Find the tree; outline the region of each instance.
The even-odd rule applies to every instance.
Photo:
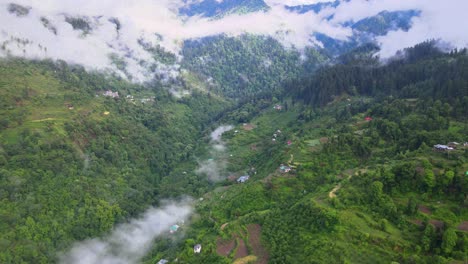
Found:
[[[429,253],[432,247],[433,241],[435,237],[435,229],[433,225],[429,223],[426,223],[426,226],[424,230],[423,235],[421,239],[421,245],[423,250]]]
[[[443,235],[441,249],[442,247],[442,251],[446,254],[449,255],[452,251],[457,242],[457,237],[458,239],[456,232],[454,228],[448,228],[444,233]]]

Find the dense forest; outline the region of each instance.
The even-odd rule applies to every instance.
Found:
[[[261,93],[279,93],[282,89],[282,84],[287,81],[295,79],[301,70],[300,54],[294,50],[285,50],[283,46],[274,38],[246,34],[238,38],[223,36],[218,36],[207,38],[200,40],[191,40],[184,43],[183,55],[184,57],[183,66],[197,74],[203,79],[213,83],[214,86],[213,91],[228,97],[236,99],[255,96]],[[319,53],[309,53],[312,61],[320,60],[324,61],[325,57]]]
[[[146,87],[96,73],[88,73],[81,67],[47,61],[32,62],[19,59],[11,59],[0,62],[1,111],[0,144],[0,200],[1,229],[0,242],[0,263],[49,263],[56,259],[56,252],[67,248],[71,242],[103,234],[111,229],[114,224],[141,212],[150,205],[157,205],[160,198],[182,195],[198,195],[205,192],[208,185],[206,180],[192,173],[184,177],[169,177],[175,166],[197,166],[192,157],[203,132],[231,103],[195,91],[190,97],[176,99],[166,90],[159,87]],[[104,92],[109,90],[118,93],[117,97],[103,96]]]
[[[319,52],[306,50],[312,61],[300,63],[299,53],[284,50],[274,39],[246,35],[238,39],[222,36],[185,43],[183,63],[186,71],[173,83],[161,82],[134,84],[115,76],[87,71],[81,67],[63,62],[4,59],[0,64],[0,263],[57,263],[57,253],[67,250],[73,242],[106,235],[117,224],[139,215],[150,205],[159,206],[162,199],[188,195],[194,198],[195,214],[176,234],[159,237],[142,263],[157,263],[162,259],[182,263],[462,263],[468,260],[467,200],[468,186],[468,71],[466,50],[455,50],[445,53],[436,48],[433,42],[426,42],[403,51],[396,57],[384,63],[374,56],[376,46],[368,45],[336,58],[334,64],[316,69],[327,58]],[[195,171],[202,158],[224,164],[220,181],[211,181]],[[213,156],[207,134],[220,124],[232,124],[234,128],[222,134],[223,155]],[[174,59],[155,47],[145,47],[173,64]],[[189,95],[174,95],[170,85],[183,86]],[[251,177],[244,183],[235,182],[243,174]],[[450,145],[451,150],[432,147],[437,144]],[[203,246],[198,255],[192,250],[197,243]]]
[[[347,59],[354,58],[356,63],[342,63],[319,70],[316,74],[289,85],[289,96],[281,96],[276,102],[283,109],[257,108],[248,103],[237,111],[259,112],[250,119],[236,127],[240,132],[229,132],[224,135],[231,156],[229,169],[235,175],[249,174],[251,178],[245,183],[237,184],[228,178],[217,191],[208,193],[196,208],[202,217],[188,229],[183,251],[177,260],[189,263],[240,263],[251,261],[255,263],[464,263],[467,259],[468,246],[467,223],[468,163],[467,128],[466,51],[439,52],[429,41],[404,51],[405,56],[382,65],[368,53],[348,54]],[[202,242],[206,249],[200,256],[188,250],[196,243]],[[433,145],[450,143],[454,150],[438,150]],[[257,243],[259,227],[263,246]],[[293,170],[285,172],[284,165]]]
[[[296,97],[304,99],[305,103],[317,106],[322,106],[330,102],[335,98],[345,94],[353,96],[357,95],[379,97],[384,97],[389,95],[406,98],[416,98],[438,100],[449,103],[456,108],[458,117],[467,116],[466,107],[464,113],[462,108],[467,102],[465,98],[468,94],[468,62],[466,50],[455,50],[445,55],[435,46],[435,42],[429,41],[404,50],[395,58],[390,60],[386,65],[379,67],[377,59],[369,56],[357,56],[354,60],[347,57],[346,63],[323,68],[313,77],[294,82],[292,86],[296,91]],[[363,65],[362,60],[368,62]]]

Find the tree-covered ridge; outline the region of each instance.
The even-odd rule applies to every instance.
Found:
[[[386,35],[389,31],[398,30],[403,30],[407,31],[411,26],[411,21],[414,16],[419,16],[420,12],[415,10],[408,10],[404,11],[395,11],[391,12],[387,11],[383,11],[375,16],[363,19],[355,23],[350,26],[355,30],[357,30],[366,34],[372,34],[376,36],[381,36]]]
[[[172,97],[165,88],[135,85],[112,77],[86,72],[82,67],[70,66],[62,62],[30,62],[22,60],[5,60],[0,62],[1,125],[0,130],[0,213],[2,220],[0,227],[0,263],[50,263],[56,261],[57,252],[64,250],[73,242],[102,234],[110,230],[114,224],[140,213],[150,205],[157,205],[161,198],[183,194],[196,195],[206,191],[207,181],[191,172],[183,178],[174,177],[172,173],[175,166],[191,171],[196,166],[193,156],[204,128],[229,106],[228,102],[195,92],[189,97],[178,100]],[[118,92],[118,97],[104,96],[105,91]],[[186,185],[195,180],[201,184]]]
[[[276,92],[280,90],[283,82],[296,78],[300,70],[300,55],[297,51],[291,50],[285,50],[283,46],[276,40],[270,37],[266,37],[249,35],[244,35],[236,38],[232,37],[220,36],[212,37],[199,40],[187,41],[184,43],[183,54],[184,57],[183,66],[199,75],[204,79],[214,83],[216,92],[235,99],[250,97],[257,94],[262,93]]]
[[[235,13],[240,14],[265,10],[269,8],[264,1],[260,0],[226,0],[222,1],[212,0],[204,0],[189,4],[188,6],[181,7],[179,10],[179,14],[190,16],[201,15],[205,17],[211,17],[220,18],[226,15]]]
[[[316,39],[321,42],[323,48],[316,47],[327,55],[334,57],[347,54],[351,52],[355,49],[359,49],[361,46],[370,44],[377,45],[376,37],[386,35],[391,31],[400,30],[408,31],[411,26],[412,19],[420,15],[420,11],[414,10],[408,10],[404,11],[383,11],[374,16],[365,18],[358,21],[348,21],[342,24],[343,26],[350,27],[353,31],[353,35],[344,40],[335,39],[323,33],[316,32],[313,34]],[[330,19],[334,17],[331,15]]]
[[[360,65],[353,61],[348,64],[338,65],[321,69],[314,77],[302,80],[294,84],[297,91],[297,97],[302,98],[305,102],[316,106],[323,105],[342,95],[385,96],[391,95],[406,98],[415,98],[439,100],[450,103],[457,109],[460,116],[466,116],[466,110],[464,101],[468,95],[468,62],[466,50],[454,51],[449,54],[442,54],[431,41],[412,48],[406,49],[399,58],[390,61],[385,65],[379,66],[376,61],[372,64]]]
[[[341,4],[340,0],[334,0],[336,1],[323,2],[319,2],[314,4],[310,4],[291,6],[286,6],[286,9],[303,14],[312,11],[316,13],[320,12],[324,9],[330,7],[334,7],[334,8],[340,5]]]

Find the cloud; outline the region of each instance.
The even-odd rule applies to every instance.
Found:
[[[181,57],[179,52],[185,39],[196,39],[219,34],[234,36],[246,33],[268,35],[276,38],[287,47],[294,47],[301,49],[309,45],[322,45],[313,37],[313,33],[322,33],[330,37],[344,41],[348,40],[353,33],[352,29],[344,26],[344,22],[358,20],[375,15],[384,10],[392,11],[414,9],[422,11],[420,17],[413,20],[413,27],[408,32],[398,31],[390,32],[387,36],[379,37],[378,41],[382,44],[382,55],[386,56],[397,50],[431,38],[442,38],[457,47],[466,46],[468,35],[460,31],[468,25],[467,17],[463,11],[468,9],[468,1],[462,0],[441,1],[437,0],[358,0],[342,1],[339,6],[326,8],[318,14],[311,12],[299,14],[285,9],[283,5],[311,4],[325,1],[311,0],[265,0],[272,7],[267,11],[244,14],[234,14],[215,20],[198,16],[190,17],[178,17],[178,8],[198,0],[185,2],[181,0],[142,0],[138,1],[112,0],[93,1],[89,0],[46,0],[42,1],[24,0],[16,0],[16,3],[31,7],[29,14],[25,16],[17,16],[8,12],[6,3],[0,4],[0,56],[14,55],[30,58],[45,58],[60,59],[81,64],[91,69],[112,70],[119,72],[122,76],[131,75],[137,81],[143,81],[161,74],[170,79],[178,75],[179,65],[164,65],[155,61],[152,55],[138,44],[139,38],[152,45],[159,45]],[[65,19],[70,16],[81,17],[88,21],[92,28],[89,32],[75,30]],[[109,57],[111,53],[126,66],[124,71],[116,65],[112,65]],[[108,19],[117,18],[121,26],[116,31],[116,24]],[[151,65],[156,66],[156,73],[148,72]],[[48,28],[43,25],[43,17],[49,22]]]
[[[161,208],[151,208],[145,212],[141,218],[132,220],[128,223],[117,226],[115,230],[109,235],[103,238],[96,238],[77,243],[67,252],[63,254],[59,257],[60,263],[73,264],[127,264],[138,263],[145,255],[151,247],[153,241],[156,237],[160,236],[168,231],[171,225],[187,219],[192,211],[189,200],[177,203],[173,202],[167,203]]]
[[[415,9],[421,11],[421,16],[413,18],[410,30],[406,32],[401,30],[391,31],[385,36],[378,37],[377,40],[380,45],[382,50],[379,54],[383,57],[388,57],[394,55],[396,51],[409,47],[429,39],[440,39],[451,44],[454,47],[467,47],[468,43],[468,34],[463,34],[462,29],[468,27],[468,18],[465,11],[468,10],[468,1],[464,0],[449,0],[445,1],[433,0],[407,0],[403,1],[387,0],[352,0],[348,2],[344,2],[335,8],[328,8],[321,12],[322,15],[333,15],[332,23],[343,23],[349,21],[357,21],[364,18],[375,15],[384,10],[391,11]]]
[[[221,126],[214,130],[210,135],[211,141],[211,145],[210,154],[212,158],[199,162],[199,167],[194,171],[198,174],[203,174],[207,176],[209,180],[214,181],[219,181],[223,179],[222,173],[226,170],[227,165],[225,149],[226,149],[225,144],[221,138],[222,134],[233,129],[233,126],[229,125],[225,126]]]
[[[222,142],[221,139],[222,134],[229,131],[233,129],[233,126],[229,125],[225,125],[217,128],[210,134],[210,137],[213,142],[218,142],[216,143]]]
[[[157,64],[149,53],[138,44],[138,40],[142,38],[154,45],[158,44],[177,55],[184,40],[201,38],[212,35],[223,34],[234,36],[246,33],[269,35],[276,37],[287,46],[302,48],[317,41],[310,36],[311,32],[318,31],[339,39],[346,39],[352,32],[348,29],[333,25],[313,13],[297,14],[288,11],[281,7],[273,7],[267,12],[260,12],[241,15],[231,15],[218,20],[199,17],[178,17],[177,10],[184,2],[164,0],[159,1],[143,0],[136,2],[120,0],[115,1],[111,0],[96,1],[86,0],[47,0],[43,1],[17,0],[19,4],[31,7],[29,15],[21,17],[10,14],[7,10],[7,4],[0,4],[0,42],[5,48],[0,51],[0,56],[14,55],[30,58],[44,58],[61,59],[74,63],[78,63],[92,69],[110,69],[118,71],[121,75],[130,74],[137,80],[143,80],[151,75],[147,70],[151,64],[156,64],[161,72],[166,72],[168,76],[174,76],[178,69]],[[80,17],[89,22],[91,29],[87,32],[76,30],[66,21],[67,17]],[[126,63],[126,72],[118,70],[117,66],[110,65],[110,52]],[[116,25],[108,19],[117,18],[121,25],[120,31],[116,31]],[[49,28],[45,27],[41,21],[44,17],[48,20]],[[23,44],[20,40],[29,40]],[[157,38],[156,33],[163,38]]]
[[[463,30],[468,27],[468,16],[466,16],[466,10],[468,10],[468,2],[463,0],[450,0],[441,2],[434,0],[428,0],[426,6],[423,7],[421,16],[413,19],[413,26],[406,32],[401,30],[392,32],[384,36],[377,39],[381,46],[381,50],[380,55],[385,58],[394,55],[396,51],[400,50],[405,47],[409,47],[429,39],[441,40],[448,43],[453,47],[463,48],[468,46],[468,34],[464,34]]]

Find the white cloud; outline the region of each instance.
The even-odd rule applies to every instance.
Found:
[[[211,141],[211,147],[210,154],[213,158],[199,162],[199,167],[194,171],[198,174],[206,175],[210,181],[219,181],[225,178],[221,175],[225,172],[227,166],[226,153],[225,151],[226,147],[224,143],[221,138],[222,134],[233,129],[234,127],[230,125],[223,125],[214,130],[210,135]]]
[[[468,1],[462,0],[449,0],[445,1],[431,0],[412,0],[413,4],[422,11],[421,16],[417,17],[412,20],[413,24],[409,31],[406,32],[401,30],[390,32],[385,36],[377,38],[382,48],[380,55],[383,57],[388,57],[394,55],[396,51],[403,49],[401,48],[409,47],[429,39],[439,39],[450,44],[454,47],[462,48],[468,46],[468,35],[462,31],[468,27],[468,16],[465,14],[468,9]]]
[[[131,220],[129,223],[120,225],[109,235],[103,238],[96,238],[77,243],[67,252],[60,256],[60,263],[73,264],[127,264],[138,263],[145,255],[151,247],[154,239],[169,231],[170,226],[187,219],[192,212],[192,208],[189,201],[176,203],[172,202],[167,204],[161,208],[152,208],[146,211],[142,217],[137,219]]]
[[[137,43],[138,39],[144,37],[146,41],[160,44],[168,50],[178,53],[184,40],[209,36],[223,33],[234,36],[245,33],[260,34],[274,36],[285,45],[301,48],[311,44],[321,45],[310,34],[314,32],[323,33],[333,38],[345,40],[352,35],[352,30],[341,25],[350,20],[356,21],[366,17],[375,15],[384,10],[393,11],[400,10],[417,9],[422,11],[420,18],[414,19],[414,27],[408,32],[396,31],[378,39],[382,46],[382,55],[388,55],[397,50],[431,38],[442,38],[458,47],[466,46],[468,35],[461,32],[468,25],[467,16],[463,12],[468,9],[468,0],[448,0],[442,2],[438,0],[354,0],[343,2],[336,8],[327,8],[318,14],[311,12],[299,14],[286,10],[282,5],[310,4],[324,1],[312,0],[266,0],[272,7],[270,11],[228,16],[218,20],[199,17],[179,17],[176,10],[183,5],[183,0],[142,0],[138,1],[112,0],[93,1],[89,0],[16,0],[17,3],[32,7],[30,14],[25,17],[17,17],[6,11],[7,2],[0,3],[0,45],[4,44],[5,50],[0,49],[0,56],[9,54],[31,58],[44,57],[59,59],[82,64],[89,68],[105,69],[109,67],[109,53],[115,53],[127,63],[127,71],[138,80],[144,80],[150,76],[147,65],[140,65],[141,60],[154,63],[153,58]],[[86,16],[93,23],[93,30],[85,36],[81,32],[72,29],[71,25],[65,22],[65,14],[76,16]],[[177,75],[178,67],[160,65],[158,71],[171,76]],[[40,21],[41,17],[47,17],[57,29],[57,36],[44,27]],[[107,20],[112,17],[117,17],[123,26],[117,35],[114,25]],[[31,43],[23,44],[11,40],[12,37],[31,40]],[[164,39],[158,40],[154,33],[162,35]],[[326,19],[329,15],[333,15],[331,22]]]

